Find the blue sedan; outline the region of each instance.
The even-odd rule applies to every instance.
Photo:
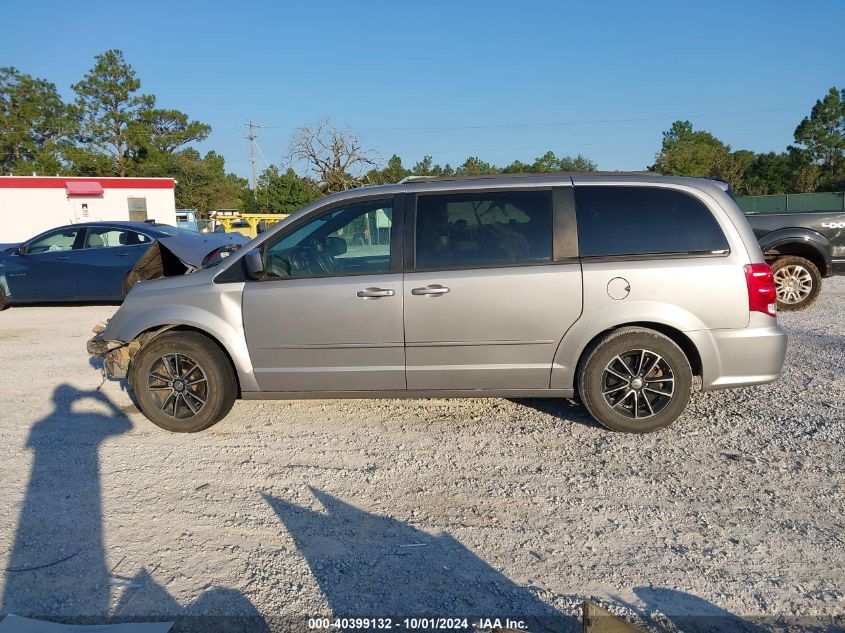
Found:
[[[94,222],[64,226],[48,231],[18,245],[4,245],[0,251],[0,310],[8,304],[39,302],[121,301],[125,294],[124,280],[128,273],[155,242],[167,249],[190,269],[199,268],[217,253],[235,248],[248,241],[243,235],[232,233],[200,234],[167,225],[142,222]]]

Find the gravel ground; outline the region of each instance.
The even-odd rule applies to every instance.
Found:
[[[810,311],[780,315],[790,337],[786,369],[778,383],[763,387],[695,395],[686,414],[669,430],[645,436],[614,434],[596,426],[578,404],[565,401],[458,400],[238,402],[225,420],[205,433],[187,436],[160,431],[136,412],[119,382],[107,382],[99,393],[100,373],[84,352],[91,326],[115,311],[109,306],[12,308],[0,314],[0,476],[0,547],[5,553],[0,613],[71,619],[252,616],[226,622],[256,629],[302,625],[302,614],[354,616],[417,615],[532,616],[531,629],[577,630],[578,603],[587,596],[656,630],[794,630],[800,623],[828,631],[845,624],[845,452],[845,279],[826,280],[820,300]]]

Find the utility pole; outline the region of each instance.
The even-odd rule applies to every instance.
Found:
[[[249,127],[249,133],[248,138],[250,142],[250,150],[252,169],[252,187],[253,191],[256,191],[257,185],[255,143],[257,136],[254,129],[262,127],[262,126],[254,122],[250,119],[246,125]]]

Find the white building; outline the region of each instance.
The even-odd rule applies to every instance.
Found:
[[[137,221],[151,220],[176,226],[174,189],[175,181],[171,178],[65,177],[19,176],[0,176],[0,243],[17,243],[57,226],[90,221],[130,220]]]

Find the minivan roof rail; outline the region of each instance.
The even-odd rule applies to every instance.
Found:
[[[623,176],[627,175],[634,176],[662,176],[663,174],[644,170],[642,171],[600,171],[578,172],[534,172],[504,173],[477,175],[419,176],[413,175],[404,177],[396,184],[404,184],[414,182],[429,182],[463,180],[478,180],[489,179],[545,177],[561,177],[582,176],[587,175],[594,176],[616,175]]]

